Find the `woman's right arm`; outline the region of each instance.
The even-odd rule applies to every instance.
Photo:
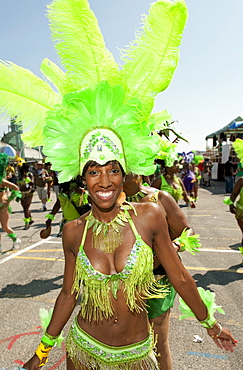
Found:
[[[63,241],[63,246],[65,258],[64,278],[62,288],[56,300],[51,320],[49,325],[46,331],[49,336],[55,337],[59,335],[70,317],[76,304],[77,299],[76,292],[71,293],[73,284],[74,275],[76,260],[76,256],[80,241],[75,238],[78,232],[77,227],[77,220],[70,222],[64,226],[62,235]],[[40,361],[36,353],[24,366],[25,369],[32,370],[37,370],[39,366]]]

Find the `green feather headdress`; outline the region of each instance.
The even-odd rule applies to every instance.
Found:
[[[155,137],[149,137],[149,120],[155,96],[169,86],[179,59],[179,47],[187,18],[187,8],[184,0],[159,0],[151,5],[148,16],[143,18],[143,27],[137,34],[136,38],[122,54],[123,68],[119,68],[112,55],[107,49],[95,15],[91,10],[87,0],[53,0],[48,7],[48,14],[53,39],[65,72],[52,62],[45,58],[41,65],[41,70],[48,82],[44,81],[25,69],[8,62],[0,62],[0,97],[1,111],[13,116],[17,115],[26,131],[22,139],[31,146],[44,145],[44,151],[48,156],[55,170],[59,171],[60,182],[67,181],[78,174],[82,167],[82,160],[85,156],[81,151],[82,147],[81,142],[90,129],[105,128],[118,135],[118,143],[124,150],[124,166],[135,173],[147,175],[153,173],[152,164],[158,150]],[[106,148],[110,147],[111,159],[115,158],[118,150],[113,140]],[[88,139],[92,152],[94,153],[92,134]],[[101,146],[97,144],[95,150],[100,157],[98,150]],[[133,156],[131,155],[133,140]],[[53,84],[58,92],[51,87]],[[127,120],[122,118],[123,113]]]
[[[232,144],[237,156],[237,157],[241,160],[239,161],[243,163],[243,140],[241,139],[237,139],[232,143],[234,144]]]
[[[0,183],[1,183],[3,179],[6,175],[6,168],[8,164],[9,159],[8,158],[7,154],[3,153],[0,153]]]
[[[159,137],[160,148],[157,157],[159,159],[164,160],[166,168],[167,167],[172,167],[175,161],[180,159],[179,158],[177,151],[177,145],[174,143],[169,142],[171,141],[165,140],[164,140]]]

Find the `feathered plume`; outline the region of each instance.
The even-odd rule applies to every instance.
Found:
[[[45,82],[28,70],[18,66],[11,62],[0,61],[0,113],[4,113],[13,117],[17,115],[19,120],[23,122],[25,128],[30,128],[35,127],[35,129],[38,133],[37,142],[32,142],[32,145],[41,145],[42,141],[42,136],[41,134],[45,123],[46,113],[48,110],[52,110],[55,104],[59,102],[60,99],[58,94],[54,92],[50,86]]]
[[[182,35],[186,22],[188,14],[186,5],[184,0],[178,0],[174,1],[166,0],[159,0],[151,5],[148,16],[144,18],[144,25],[142,30],[138,35],[136,40],[132,43],[127,51],[123,51],[123,59],[126,61],[123,67],[126,79],[132,95],[135,90],[137,96],[141,101],[146,102],[146,106],[152,105],[153,99],[156,94],[164,90],[169,86],[179,59],[179,46],[181,42]]]
[[[237,156],[240,160],[240,162],[243,162],[243,140],[241,139],[237,139],[232,143],[234,144],[232,144],[237,155]]]
[[[54,0],[48,7],[49,11],[48,13],[53,40],[56,42],[55,46],[60,57],[61,61],[67,72],[68,78],[81,87],[89,87],[103,80],[107,81],[112,85],[119,82],[119,69],[111,53],[106,49],[102,34],[99,28],[97,20],[93,12],[90,8],[87,0]]]

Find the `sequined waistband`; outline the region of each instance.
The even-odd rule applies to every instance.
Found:
[[[125,346],[116,347],[107,345],[99,341],[91,336],[80,328],[77,322],[76,317],[69,331],[66,345],[68,353],[70,357],[80,357],[82,351],[86,352],[90,356],[103,363],[109,365],[114,365],[118,363],[141,360],[146,358],[151,351],[153,353],[154,340],[153,339],[153,331],[151,331],[146,339],[140,342],[133,344]]]

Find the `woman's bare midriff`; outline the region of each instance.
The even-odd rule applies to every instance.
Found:
[[[104,344],[112,346],[125,346],[142,341],[148,337],[149,329],[149,325],[146,311],[144,310],[139,313],[131,312],[128,308],[123,296],[123,292],[121,289],[117,294],[117,301],[112,297],[112,302],[114,310],[114,314],[111,318],[96,322],[85,320],[78,313],[78,325],[87,333]]]

